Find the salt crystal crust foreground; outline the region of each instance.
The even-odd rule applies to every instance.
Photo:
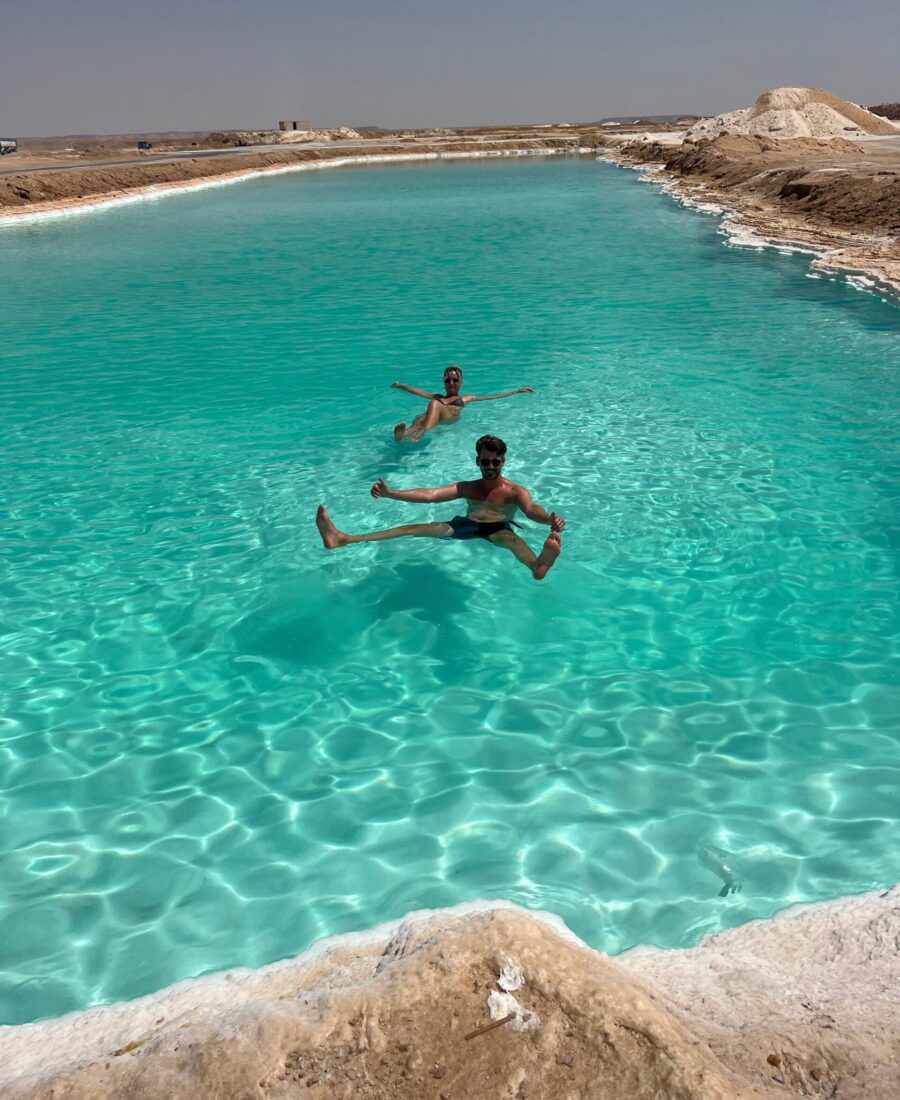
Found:
[[[640,949],[613,960],[584,946],[556,920],[500,903],[415,915],[362,936],[338,937],[292,961],[254,971],[231,972],[184,983],[139,1001],[0,1031],[0,1087],[8,1100],[128,1098],[344,1098],[414,1100],[545,1097],[562,1100],[725,1100],[773,1095],[879,1100],[900,1096],[900,1028],[896,992],[900,984],[900,886],[888,891],[790,910],[773,919],[716,934],[689,951]]]

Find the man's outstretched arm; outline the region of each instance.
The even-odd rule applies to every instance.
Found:
[[[477,395],[465,396],[463,399],[465,403],[492,400],[506,398],[524,393],[534,393],[533,389],[529,387],[526,387],[515,390],[491,395]]]
[[[376,498],[385,498],[415,503],[442,503],[458,499],[461,495],[459,483],[437,488],[422,488],[406,490],[395,490],[390,488],[381,477],[371,488],[371,495]]]
[[[435,393],[397,382],[393,382],[391,388],[397,388],[423,398],[430,399],[435,398]]]
[[[534,502],[528,490],[519,485],[517,501],[519,508],[526,517],[534,522],[548,525],[555,531],[560,532],[566,528],[566,523],[563,517],[554,512],[548,512],[541,505]]]

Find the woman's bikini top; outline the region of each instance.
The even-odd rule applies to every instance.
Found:
[[[465,404],[463,397],[458,397],[451,399],[445,394],[434,394],[433,397],[446,407],[452,406],[462,408]]]

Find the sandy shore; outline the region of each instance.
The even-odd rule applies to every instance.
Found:
[[[900,136],[857,140],[776,139],[726,133],[715,139],[683,144],[654,140],[653,135],[642,141],[623,142],[609,150],[608,157],[622,164],[657,169],[657,178],[678,200],[727,215],[724,228],[737,243],[757,247],[774,246],[809,252],[815,257],[810,267],[816,273],[847,276],[860,285],[898,298],[900,291]]]
[[[262,151],[251,150],[212,158],[187,157],[177,160],[112,164],[102,162],[69,164],[59,157],[54,161],[32,156],[24,160],[23,171],[0,176],[0,224],[105,205],[113,202],[158,196],[177,190],[213,183],[226,183],[273,172],[391,161],[479,156],[532,155],[567,155],[580,148],[592,150],[603,142],[595,131],[570,129],[559,133],[525,130],[514,135],[507,131],[451,136],[438,141],[421,139],[404,141],[362,140],[332,148],[290,145]]]
[[[557,919],[494,903],[408,917],[362,935],[337,937],[292,960],[255,971],[232,971],[180,984],[148,998],[0,1032],[0,1089],[7,1100],[180,1097],[396,1100],[485,1100],[505,1097],[556,1100],[730,1100],[771,1095],[886,1100],[900,1094],[900,886],[889,891],[789,910],[776,917],[718,934],[683,952],[641,949],[613,959],[586,948]]]

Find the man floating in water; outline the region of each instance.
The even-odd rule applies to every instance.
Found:
[[[393,490],[380,478],[372,487],[371,496],[415,503],[441,503],[462,499],[468,501],[467,516],[455,516],[451,521],[410,524],[355,536],[340,531],[331,520],[323,504],[317,510],[316,523],[325,548],[334,550],[352,543],[379,541],[407,537],[418,537],[461,540],[481,538],[508,549],[529,569],[536,580],[543,580],[561,552],[560,532],[566,528],[565,519],[534,502],[528,490],[502,476],[507,448],[504,441],[495,436],[485,435],[476,442],[476,461],[481,471],[481,479],[462,481],[440,488]],[[535,555],[528,545],[513,529],[517,509],[534,522],[552,527],[539,555]]]
[[[397,442],[403,441],[418,442],[426,432],[441,423],[452,423],[458,420],[462,409],[469,403],[511,397],[519,394],[535,392],[529,387],[521,388],[514,391],[482,396],[460,394],[463,378],[462,370],[456,364],[452,364],[443,372],[445,394],[433,393],[398,382],[392,383],[392,388],[402,389],[417,396],[428,399],[429,403],[426,412],[416,417],[409,427],[405,422],[398,423],[394,429],[394,437]]]

